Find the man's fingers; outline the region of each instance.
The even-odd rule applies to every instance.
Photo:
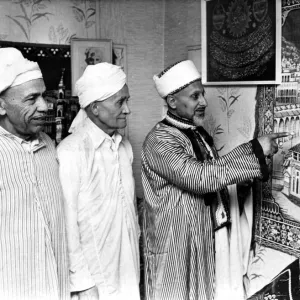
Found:
[[[273,133],[270,135],[271,139],[275,139],[289,136],[291,134],[288,132],[280,132],[276,133]]]

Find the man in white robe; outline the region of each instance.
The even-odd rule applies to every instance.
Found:
[[[58,155],[60,167],[60,178],[65,198],[65,211],[67,223],[67,233],[70,268],[71,292],[80,299],[139,299],[139,261],[138,240],[139,234],[132,168],[133,155],[131,146],[128,140],[119,134],[117,130],[126,127],[126,118],[130,111],[128,107],[129,92],[126,82],[126,76],[120,67],[105,63],[87,66],[82,76],[76,83],[76,88],[81,108],[72,125],[70,130],[72,134],[62,141],[58,148]]]

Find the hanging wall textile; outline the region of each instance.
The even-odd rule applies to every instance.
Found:
[[[272,176],[267,183],[262,184],[261,194],[259,192],[256,198],[261,200],[257,202],[256,209],[256,222],[255,235],[257,242],[263,245],[300,257],[300,91],[300,34],[299,30],[300,22],[300,0],[292,0],[294,1],[282,0],[282,41],[281,84],[276,87],[266,86],[262,86],[258,87],[257,100],[259,115],[257,122],[257,130],[259,135],[275,132],[280,132],[287,131],[291,133],[289,137],[278,140],[279,149],[278,153],[274,155],[272,160],[269,164]]]

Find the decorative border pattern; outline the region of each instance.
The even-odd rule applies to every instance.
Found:
[[[70,45],[41,44],[27,43],[14,42],[6,41],[1,41],[0,46],[0,48],[7,47],[12,47],[16,48],[22,52],[24,56],[24,57],[51,58],[63,58],[70,59]]]

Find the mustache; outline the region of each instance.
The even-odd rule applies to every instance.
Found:
[[[195,110],[195,111],[204,112],[206,108],[206,106],[203,106],[199,107],[196,109]]]
[[[45,120],[47,116],[46,114],[44,115],[40,115],[31,117],[30,119],[33,120]]]

